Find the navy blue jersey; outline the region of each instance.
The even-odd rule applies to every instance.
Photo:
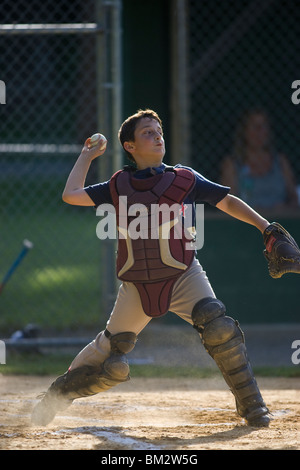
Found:
[[[231,188],[220,185],[209,180],[193,169],[179,164],[174,167],[177,168],[185,168],[193,172],[196,178],[195,186],[184,202],[186,204],[203,203],[207,203],[214,206],[224,198]],[[109,181],[96,184],[86,187],[85,190],[94,203],[96,207],[105,203],[113,204],[110,192]],[[138,170],[133,173],[133,177],[140,179],[150,178],[154,174],[165,172],[164,171],[167,165],[163,164],[159,167],[155,168],[147,168],[142,170]]]

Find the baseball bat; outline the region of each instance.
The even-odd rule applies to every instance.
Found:
[[[34,248],[33,247],[33,243],[26,239],[23,241],[23,245],[21,250],[19,254],[5,275],[1,283],[0,284],[0,294],[1,294],[6,284],[16,269],[30,249]]]

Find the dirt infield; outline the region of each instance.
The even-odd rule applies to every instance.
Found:
[[[30,421],[31,410],[37,401],[36,396],[48,387],[54,377],[0,376],[1,397],[0,402],[0,446],[2,450],[97,450],[184,451],[232,449],[237,450],[300,450],[300,379],[275,379],[257,378],[266,403],[274,416],[269,428],[257,429],[248,426],[236,415],[233,398],[222,378],[198,379],[149,379],[133,378],[128,382],[96,396],[75,401],[72,406],[56,417],[52,423],[44,428],[33,426]]]

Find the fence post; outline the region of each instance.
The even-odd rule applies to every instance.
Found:
[[[103,133],[108,139],[108,146],[106,152],[99,160],[99,177],[101,181],[109,180],[113,173],[122,167],[122,150],[118,140],[118,131],[121,124],[122,114],[122,92],[121,27],[121,14],[122,2],[118,0],[111,1],[101,0],[97,2],[97,22],[103,25],[105,31],[103,35],[98,34],[97,39],[97,96],[98,124],[99,132]],[[101,277],[102,305],[105,315],[109,315],[111,309],[115,300],[116,292],[119,284],[115,274],[115,261],[116,241],[112,239],[101,240],[102,247],[101,266]]]

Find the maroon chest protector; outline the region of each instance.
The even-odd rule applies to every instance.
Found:
[[[180,207],[186,197],[193,188],[195,183],[195,177],[191,171],[181,168],[170,168],[169,170],[146,179],[135,179],[130,170],[121,170],[114,174],[110,181],[110,189],[114,206],[116,210],[118,234],[117,276],[120,280],[134,283],[139,293],[144,311],[148,316],[157,317],[167,313],[170,303],[173,286],[176,281],[190,265],[194,259],[195,251],[191,244],[191,237],[187,237],[181,222]]]

